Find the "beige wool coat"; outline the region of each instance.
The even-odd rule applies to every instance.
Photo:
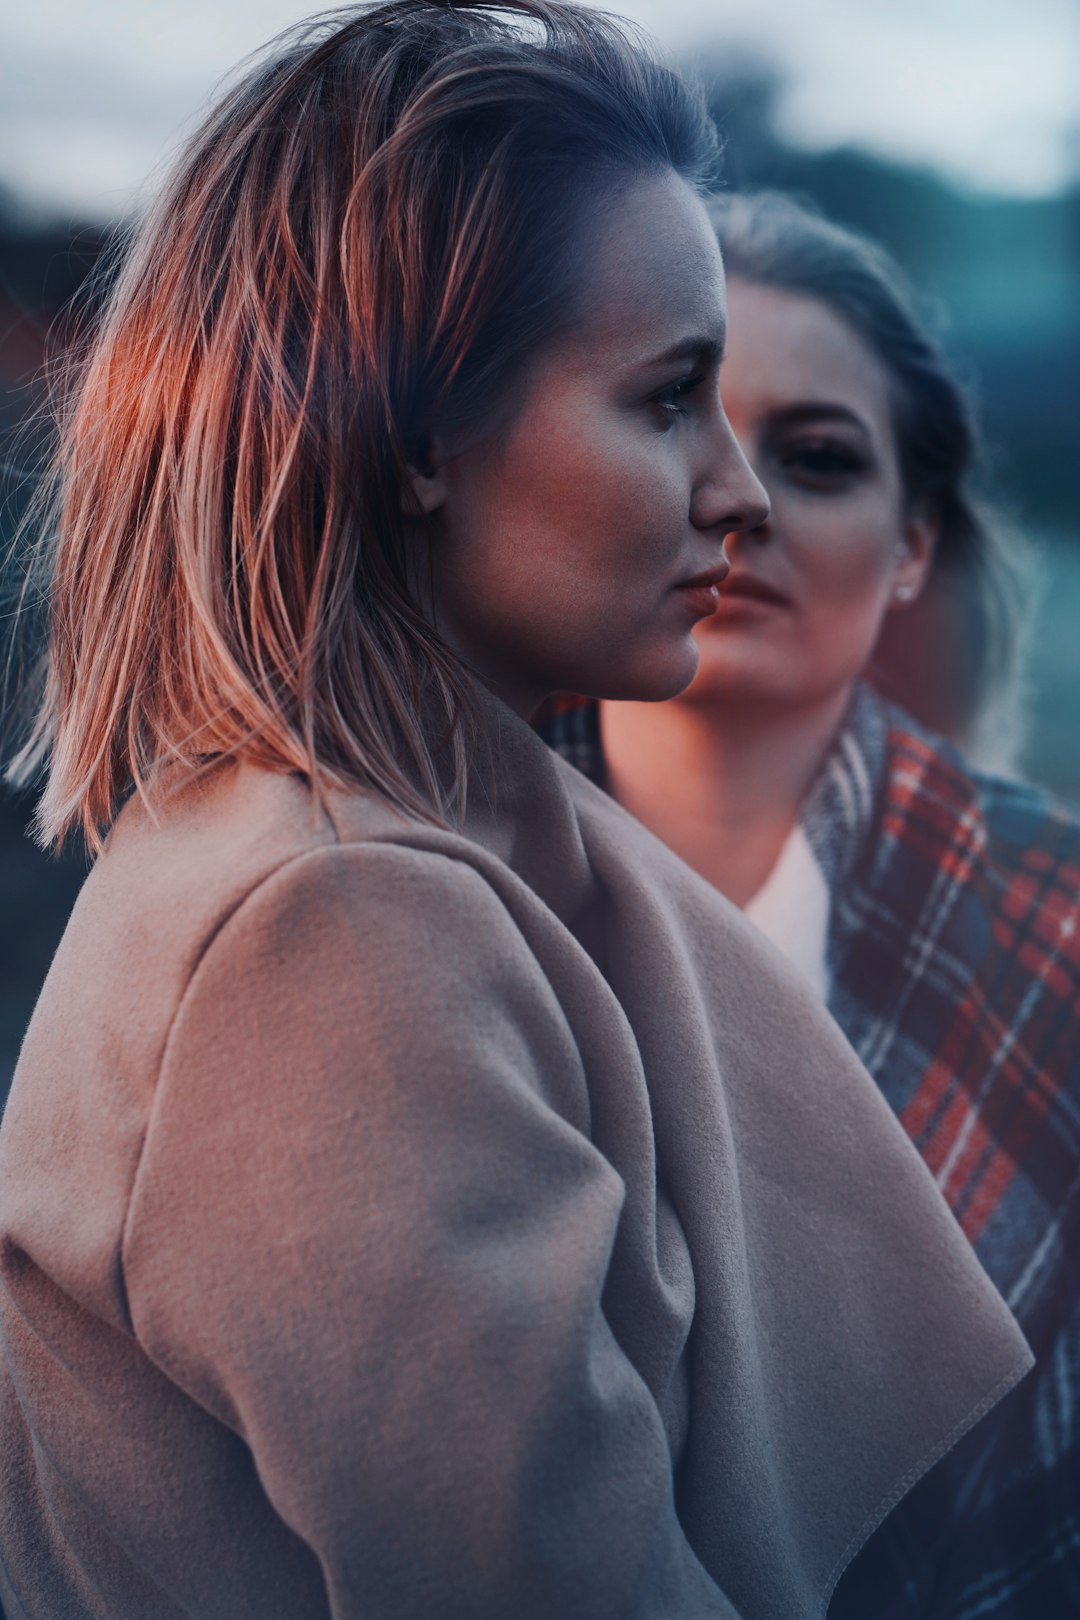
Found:
[[[464,836],[405,820],[373,794],[336,792],[320,814],[301,780],[231,765],[172,797],[154,820],[130,803],[81,894],[27,1036],[0,1136],[0,1591],[11,1620],[731,1620],[806,1620],[823,1615],[834,1580],[896,1498],[1026,1371],[1030,1353],[914,1151],[830,1019],[737,913],[492,699],[483,702],[490,765],[478,774]]]

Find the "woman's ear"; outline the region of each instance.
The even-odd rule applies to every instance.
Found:
[[[446,482],[443,470],[443,451],[438,435],[425,435],[418,436],[411,447],[408,468],[408,484],[402,495],[403,510],[410,516],[430,516],[444,503],[446,496]]]
[[[932,567],[939,531],[939,521],[936,513],[926,503],[921,502],[909,512],[905,519],[902,536],[897,542],[897,562],[895,571],[891,606],[906,606],[913,602],[922,592]]]

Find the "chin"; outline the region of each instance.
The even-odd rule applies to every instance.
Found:
[[[592,690],[582,694],[613,701],[662,702],[678,696],[693,682],[698,670],[699,654],[695,641],[688,637],[676,647],[652,649],[650,655],[628,658],[616,670],[611,663],[606,666],[602,678],[595,682]]]
[[[848,691],[863,672],[859,665],[822,668],[809,662],[788,663],[781,659],[718,660],[705,655],[694,679],[683,694],[683,701],[703,708],[729,712],[740,707],[774,715],[827,703]]]

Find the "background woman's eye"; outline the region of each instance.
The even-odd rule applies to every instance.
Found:
[[[803,481],[820,484],[839,483],[857,476],[865,470],[866,459],[857,451],[846,445],[824,441],[789,446],[781,454],[781,462],[784,468]]]

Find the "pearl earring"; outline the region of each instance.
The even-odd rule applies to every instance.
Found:
[[[905,582],[896,585],[893,592],[894,599],[897,603],[904,604],[910,603],[914,599],[916,592],[916,588],[914,584]]]

